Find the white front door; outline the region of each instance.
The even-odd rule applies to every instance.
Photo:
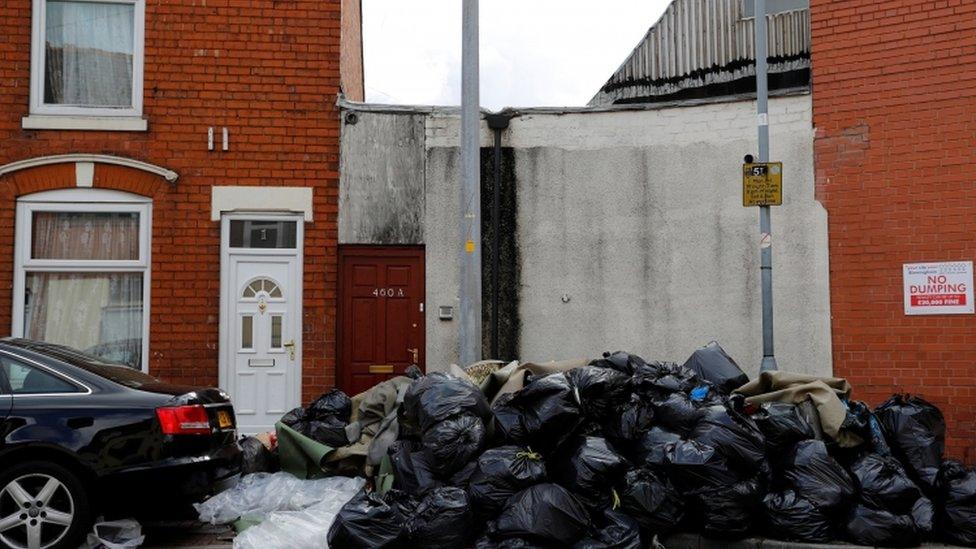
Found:
[[[230,393],[235,409],[239,431],[246,434],[273,431],[274,425],[284,413],[300,405],[301,359],[300,321],[302,272],[299,241],[290,237],[283,240],[286,247],[253,246],[257,242],[239,237],[241,230],[267,236],[269,231],[280,231],[283,223],[301,224],[299,220],[264,220],[231,218],[239,238],[225,239],[222,285],[223,298],[221,368],[221,386]],[[272,234],[271,238],[281,243],[282,239]]]

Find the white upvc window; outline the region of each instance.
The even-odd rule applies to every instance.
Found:
[[[33,0],[30,116],[24,119],[24,127],[34,129],[57,126],[49,121],[57,116],[72,129],[87,129],[79,125],[79,117],[101,119],[104,126],[106,120],[130,118],[142,116],[143,89],[145,0]],[[140,129],[132,127],[100,127],[91,129]]]
[[[17,207],[12,335],[66,345],[144,371],[148,370],[151,204],[149,199],[121,192],[98,189],[68,189],[31,194],[18,200]]]

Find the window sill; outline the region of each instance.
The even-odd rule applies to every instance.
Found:
[[[138,116],[83,116],[61,115],[41,115],[33,114],[22,118],[22,128],[30,130],[83,130],[106,131],[147,131],[148,124],[146,119]]]

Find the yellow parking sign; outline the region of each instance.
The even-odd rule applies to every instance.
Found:
[[[759,206],[782,205],[782,162],[768,162],[766,163],[751,163],[743,164],[743,206]]]

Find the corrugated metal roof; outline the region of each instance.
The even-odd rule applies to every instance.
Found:
[[[744,0],[674,0],[661,17],[627,59],[591,101],[589,105],[605,105],[624,102],[652,101],[685,91],[717,84],[728,83],[755,75],[754,36],[754,18],[747,17]],[[767,15],[769,27],[769,69],[771,75],[809,69],[810,35],[809,8]]]

